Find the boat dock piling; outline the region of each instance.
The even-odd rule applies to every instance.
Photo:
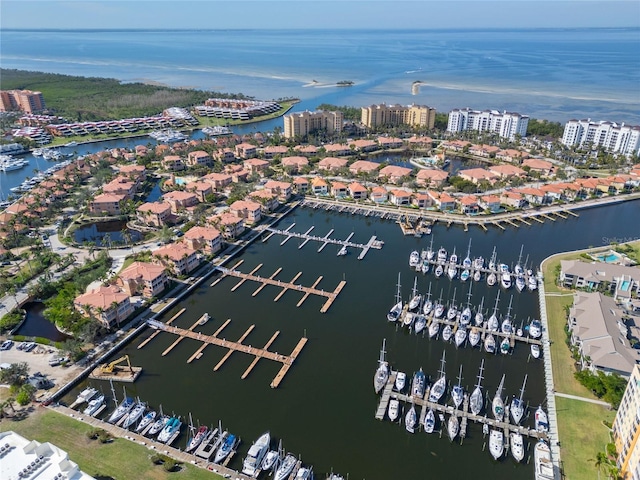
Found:
[[[291,227],[296,224],[293,224],[284,230],[269,227],[264,230],[270,233],[263,241],[265,241],[275,234],[283,235],[286,237],[279,245],[283,245],[292,237],[304,240],[298,247],[299,250],[312,240],[322,243],[316,252],[320,252],[329,244],[339,245],[343,247],[350,248],[360,249],[361,252],[357,259],[362,260],[371,248],[381,249],[385,242],[378,240],[373,235],[370,240],[365,244],[352,242],[351,239],[355,232],[353,232],[344,240],[334,239],[329,236],[335,231],[332,229],[324,236],[309,235],[312,229],[313,231],[314,225],[304,233],[298,233],[290,231]]]
[[[175,347],[183,340],[184,336],[179,336],[169,347],[162,352],[162,356],[165,356]],[[205,318],[205,314],[197,320],[191,327],[189,327],[188,331],[192,331],[196,328],[195,327],[199,325],[201,320]]]
[[[322,290],[316,288],[323,277],[321,275],[310,288],[300,285],[294,283],[303,272],[299,272],[290,282],[283,282],[274,278],[281,270],[279,269],[268,278],[255,275],[255,272],[263,265],[261,264],[256,267],[248,274],[240,272],[232,268],[217,267],[215,268],[224,274],[210,285],[213,286],[226,276],[232,276],[241,278],[240,282],[230,290],[234,291],[243,283],[248,280],[255,281],[263,284],[251,295],[254,296],[265,286],[270,285],[284,289],[275,297],[274,301],[278,301],[287,290],[295,290],[304,292],[302,299],[295,305],[299,308],[310,295],[315,295],[328,298],[321,308],[320,312],[325,313],[329,308],[346,283],[346,281],[341,281],[333,292]]]
[[[255,325],[251,325],[244,333],[239,340],[235,342],[219,338],[218,335],[227,324],[231,321],[230,319],[212,335],[207,335],[188,329],[183,329],[165,324],[156,320],[147,320],[147,324],[153,328],[178,335],[180,339],[187,337],[200,342],[205,343],[189,358],[188,362],[192,361],[202,355],[202,351],[206,345],[211,344],[229,349],[223,357],[215,366],[213,370],[218,371],[234,351],[239,351],[256,357],[249,367],[246,369],[241,378],[246,378],[257,363],[260,358],[264,358],[284,364],[271,383],[271,388],[277,388],[286,374],[293,364],[295,360],[302,350],[308,339],[304,336],[294,348],[292,352],[289,356],[279,354],[268,350],[268,348],[275,340],[280,332],[276,332],[267,343],[263,349],[256,348],[242,343],[255,327]],[[199,323],[196,322],[192,328]],[[164,351],[163,355],[169,352]]]

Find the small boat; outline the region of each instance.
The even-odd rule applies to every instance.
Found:
[[[435,381],[430,390],[428,398],[428,401],[435,403],[437,403],[443,395],[446,389],[446,377],[444,368],[446,363],[445,356],[446,351],[443,351],[443,355],[441,361],[441,365],[440,374],[439,378]]]
[[[455,252],[455,246],[453,252],[449,258],[449,263],[454,266],[456,266],[457,265],[458,257]]]
[[[229,434],[224,437],[224,439],[218,448],[215,455],[214,459],[214,463],[219,464],[227,457],[232,450],[236,442],[236,438],[234,434]]]
[[[549,428],[547,415],[540,405],[535,413],[535,427],[537,431],[544,432],[548,431]]]
[[[516,331],[516,335],[519,337],[523,337],[523,332],[522,328],[518,327]]]
[[[337,253],[337,256],[343,256],[347,255],[348,251],[347,246],[345,245],[343,245]]]
[[[535,480],[553,480],[555,477],[553,464],[551,460],[551,453],[548,444],[543,440],[539,440],[534,449],[534,476]]]
[[[178,417],[172,417],[166,424],[158,436],[158,441],[164,443],[169,442],[174,435],[180,430],[182,423]]]
[[[456,277],[457,273],[457,268],[456,264],[452,263],[450,263],[448,269],[447,268],[447,273],[448,277],[452,280]]]
[[[460,316],[460,321],[461,325],[465,326],[469,325],[471,320],[472,314],[471,308],[469,306],[465,307]]]
[[[146,409],[146,403],[138,401],[133,407],[128,414],[123,422],[122,427],[126,429],[135,423],[139,419],[143,416]]]
[[[443,304],[439,303],[437,303],[434,310],[434,317],[437,318],[441,318],[444,313],[445,308]]]
[[[112,413],[108,419],[108,423],[115,423],[132,409],[134,405],[134,399],[130,397],[126,397],[118,406]]]
[[[526,282],[524,276],[521,274],[516,276],[516,280],[515,282],[516,288],[518,292],[522,292],[525,288],[526,286]]]
[[[421,268],[421,271],[423,274],[427,274],[430,268],[430,266],[429,261],[425,259],[426,260],[423,260]]]
[[[415,432],[415,428],[417,424],[417,414],[415,409],[415,405],[412,404],[410,408],[407,412],[405,416],[405,427],[408,432],[413,433]]]
[[[195,435],[191,438],[186,447],[185,452],[189,452],[195,450],[200,444],[206,436],[208,431],[208,427],[204,426],[200,426],[197,431]]]
[[[301,467],[296,473],[295,478],[295,480],[307,480],[311,478],[312,474],[312,473],[311,469],[305,467]]]
[[[535,344],[531,344],[530,348],[531,354],[534,358],[538,359],[540,356],[541,350],[539,345]]]
[[[503,374],[502,378],[492,401],[492,413],[495,419],[501,422],[504,418],[504,402],[502,398],[502,392],[505,378],[505,374]]]
[[[422,295],[417,292],[417,276],[414,280],[414,285],[412,291],[412,296],[409,302],[408,308],[411,312],[412,311],[416,310],[419,306],[422,300]]]
[[[451,337],[453,333],[452,328],[450,325],[446,325],[443,330],[442,335],[443,340],[447,342],[450,341]]]
[[[406,385],[406,374],[403,372],[398,371],[395,380],[394,386],[396,390],[396,391],[401,392],[403,391]]]
[[[414,313],[407,311],[405,314],[404,319],[403,317],[402,325],[408,327],[410,330],[413,325],[414,320],[416,316]]]
[[[74,405],[78,406],[91,400],[99,391],[95,388],[91,387],[87,387],[79,393],[76,399],[73,403]]]
[[[454,336],[454,340],[456,347],[460,347],[463,344],[467,337],[467,330],[465,326],[460,325],[456,331]]]
[[[481,338],[481,334],[479,329],[475,327],[472,327],[469,333],[469,342],[472,347],[476,347],[479,343]]]
[[[483,296],[481,303],[481,304],[476,313],[474,319],[476,326],[482,326],[484,321],[483,306],[484,302],[484,298]]]
[[[513,397],[510,407],[510,413],[513,420],[516,425],[519,424],[524,414],[525,405],[523,399],[523,397],[527,379],[527,375],[525,375],[522,388],[521,388],[519,397]]]
[[[461,385],[462,371],[462,365],[460,365],[460,370],[458,378],[458,382],[452,389],[451,394],[453,402],[456,408],[459,408],[462,403],[464,399],[464,390]]]
[[[510,320],[510,316],[505,316],[501,324],[501,332],[504,334],[509,335],[513,333],[513,326]]]
[[[481,256],[479,257],[474,258],[473,263],[473,265],[474,269],[479,270],[483,269],[484,267],[485,259]]]
[[[386,339],[383,339],[383,344],[382,348],[380,352],[380,356],[379,360],[378,367],[374,376],[374,389],[377,395],[383,389],[387,382],[389,375],[389,369],[388,362],[385,361],[385,347]]]
[[[87,406],[83,412],[85,415],[93,416],[104,404],[105,396],[101,394],[99,396],[94,398],[90,400]]]
[[[437,257],[437,261],[438,263],[442,263],[446,262],[447,256],[447,251],[442,246],[438,251]]]
[[[426,317],[423,315],[416,315],[414,318],[414,329],[416,334],[418,334],[425,328],[426,324]]]
[[[150,411],[144,416],[138,425],[135,430],[136,434],[141,432],[149,425],[154,421],[157,415],[158,414],[154,411]]]
[[[434,272],[434,273],[436,277],[440,277],[443,275],[444,271],[444,269],[442,265],[440,263],[436,268]]]
[[[536,290],[538,285],[536,277],[532,274],[529,274],[528,278],[527,276],[527,286],[530,291]]]
[[[453,302],[447,311],[446,319],[449,320],[453,321],[457,317],[458,311],[457,306]]]
[[[270,437],[269,432],[266,432],[257,439],[251,446],[243,462],[242,474],[251,476],[255,476],[259,473],[259,469],[263,459],[269,449]]]
[[[199,325],[204,325],[210,320],[210,316],[209,314],[205,312],[200,318],[198,322]]]
[[[274,480],[283,480],[288,478],[297,462],[297,458],[291,454],[287,454],[286,456],[280,465],[276,470],[274,476]]]
[[[419,371],[415,372],[412,382],[412,395],[422,399],[424,396],[426,388],[426,377],[421,367]]]
[[[492,456],[496,461],[503,455],[504,451],[504,435],[502,431],[495,429],[491,429],[489,443],[489,449]]]
[[[409,266],[414,268],[419,265],[420,261],[420,256],[419,251],[415,250],[411,252],[409,260]]]
[[[473,280],[476,282],[480,282],[482,278],[482,274],[481,270],[475,270],[473,274]]]
[[[491,272],[487,277],[487,284],[490,286],[494,286],[497,282],[497,276],[495,272]]]
[[[432,319],[430,326],[429,324],[428,334],[429,332],[429,337],[432,338],[436,336],[439,330],[440,324],[436,319]]]
[[[461,281],[465,282],[465,281],[469,279],[471,275],[471,273],[469,269],[464,269],[460,276]]]
[[[504,337],[501,342],[500,345],[500,353],[503,354],[508,354],[510,350],[511,346],[508,337]]]
[[[157,434],[162,431],[162,430],[166,425],[171,418],[171,417],[165,415],[161,415],[153,424],[147,433],[149,437]]]
[[[434,410],[430,408],[425,416],[423,423],[424,428],[426,433],[433,433],[435,426],[435,415]]]
[[[395,302],[394,304],[388,313],[387,316],[388,321],[394,322],[398,320],[402,311],[403,305],[400,288],[401,290],[400,279],[400,272],[398,275],[397,290],[395,298]]]
[[[523,438],[521,434],[517,432],[510,432],[510,449],[513,457],[517,462],[521,462],[524,457],[524,445]]]
[[[267,471],[271,470],[274,466],[276,462],[279,457],[279,453],[275,450],[270,450],[265,456],[262,463],[261,468],[260,466],[261,471]]]
[[[481,364],[480,371],[478,375],[478,382],[474,390],[471,395],[469,405],[470,403],[470,410],[474,415],[478,415],[482,411],[484,404],[484,398],[482,392],[481,382],[483,378],[482,374],[484,366],[484,358]]]
[[[484,341],[484,347],[486,352],[492,354],[494,354],[496,350],[496,344],[494,336],[491,334],[487,334]]]
[[[399,400],[395,398],[391,398],[389,402],[388,412],[388,416],[391,421],[394,422],[397,420],[399,413],[400,408],[399,401]]]
[[[447,430],[450,440],[453,441],[458,434],[459,430],[459,421],[456,415],[451,415],[447,423]]]
[[[529,336],[530,336],[535,339],[537,339],[541,337],[542,333],[542,325],[540,320],[535,319],[530,322],[528,332],[529,330]]]
[[[423,313],[426,317],[427,316],[433,311],[433,303],[431,300],[428,300],[424,303],[423,308]]]
[[[511,277],[510,273],[502,273],[501,277],[500,278],[502,288],[507,289],[511,288]]]

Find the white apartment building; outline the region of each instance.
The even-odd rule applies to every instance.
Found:
[[[344,119],[342,111],[317,111],[313,112],[306,111],[289,114],[284,116],[284,138],[304,137],[313,131],[324,130],[330,135],[341,132]]]
[[[613,424],[613,435],[614,441],[618,455],[617,461],[617,465],[620,470],[620,478],[624,478],[630,480],[640,480],[640,365],[635,365],[634,369],[626,388]]]
[[[496,110],[482,110],[484,111],[466,109],[454,109],[449,113],[448,120],[447,131],[452,132],[458,132],[470,130],[481,132],[490,132],[498,134],[501,138],[515,139],[517,135],[524,138],[526,135],[528,125],[529,117],[518,113],[502,111],[502,113]]]
[[[567,146],[582,146],[586,144],[590,144],[595,147],[600,145],[607,151],[611,153],[620,153],[626,155],[630,155],[640,153],[640,126],[625,125],[624,123],[618,124],[614,122],[605,121],[595,122],[590,119],[584,120],[571,120],[566,123],[563,134],[562,143]]]

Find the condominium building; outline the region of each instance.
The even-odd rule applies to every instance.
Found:
[[[344,118],[342,112],[338,111],[317,111],[313,112],[306,111],[302,112],[297,112],[284,116],[284,138],[304,137],[313,132],[318,131],[325,131],[327,134],[332,135],[341,132]]]
[[[45,102],[42,93],[38,91],[22,90],[9,90],[0,92],[0,111],[8,111],[19,110],[28,113],[32,113],[44,110],[45,108]]]
[[[525,137],[527,130],[529,118],[528,116],[517,113],[503,111],[502,113],[496,110],[482,110],[484,111],[466,109],[454,109],[449,113],[448,120],[447,131],[452,132],[473,131],[495,133],[501,137],[513,140],[516,136]]]
[[[434,129],[436,112],[435,108],[417,105],[391,105],[381,104],[362,107],[361,116],[361,123],[370,128],[377,126],[388,125],[405,125],[425,127],[430,129]]]
[[[582,120],[574,120],[566,122],[561,142],[567,146],[581,146],[589,144],[594,147],[601,146],[608,152],[629,155],[640,153],[640,126],[625,125],[624,123],[618,124],[614,122],[604,121],[595,122],[590,119]]]
[[[619,477],[629,480],[640,480],[640,365],[635,365],[634,369],[626,388],[613,424],[613,437],[618,456],[617,461],[617,465],[619,469]]]

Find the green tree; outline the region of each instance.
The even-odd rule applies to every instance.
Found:
[[[12,386],[19,386],[23,385],[26,381],[28,377],[29,371],[29,365],[25,362],[12,363],[8,368],[0,370],[0,382]]]

